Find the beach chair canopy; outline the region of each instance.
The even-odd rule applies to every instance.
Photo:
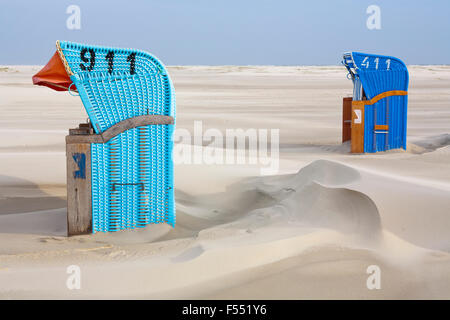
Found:
[[[141,115],[162,115],[173,116],[175,112],[175,101],[172,84],[164,66],[157,58],[146,52],[133,49],[124,49],[96,46],[90,46],[69,42],[57,41],[57,51],[45,67],[33,76],[33,83],[37,85],[43,85],[59,91],[67,90],[78,91],[96,133],[100,133],[122,120]]]
[[[391,91],[407,91],[409,79],[408,71],[406,65],[399,59],[394,57],[354,52],[343,54],[343,63],[348,70],[354,82],[356,82],[356,89],[364,89],[365,97],[369,100],[380,94]],[[362,100],[362,91],[356,91],[353,97],[354,100]]]

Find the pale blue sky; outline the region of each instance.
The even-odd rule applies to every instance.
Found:
[[[55,39],[66,40],[94,44],[138,48],[151,52],[168,65],[326,65],[339,63],[344,51],[358,51],[398,56],[409,64],[450,64],[450,0],[421,1],[417,0],[316,0],[310,1],[288,0],[131,0],[124,1],[48,0],[33,1],[11,0],[0,0],[0,64],[45,64],[55,50]],[[81,30],[67,30],[66,25],[66,9],[71,3],[81,7]],[[381,7],[381,30],[368,30],[366,26],[366,9],[371,3]]]

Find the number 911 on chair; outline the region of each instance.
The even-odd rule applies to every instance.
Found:
[[[387,56],[351,52],[344,54],[342,63],[346,67],[353,82],[353,97],[343,99],[343,132],[342,141],[351,140],[351,153],[371,153],[400,148],[406,149],[407,143],[407,94],[409,78],[407,67],[400,59]]]
[[[160,61],[149,53],[140,50],[113,48],[58,41],[57,51],[47,65],[33,77],[33,84],[46,86],[59,91],[67,90],[71,93],[79,95],[89,118],[88,123],[80,124],[78,128],[70,129],[66,141],[67,162],[68,234],[72,235],[89,233],[114,231],[144,227],[148,224],[166,222],[171,225],[175,226],[175,209],[173,183],[172,138],[175,122],[175,98],[173,86],[166,69]]]

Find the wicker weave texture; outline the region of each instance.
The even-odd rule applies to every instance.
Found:
[[[103,144],[91,144],[92,172],[93,232],[104,232],[143,227],[151,223],[167,222],[174,227],[175,221],[175,210],[173,186],[172,137],[174,125],[149,125],[127,130]],[[83,103],[96,132],[101,133],[120,121],[142,115],[167,115],[175,118],[175,97],[173,87],[166,69],[159,60],[148,53],[138,50],[91,46],[67,42],[60,42],[61,50],[73,75],[71,77],[79,93]]]
[[[174,227],[175,221],[175,216],[173,190],[173,169],[171,165],[171,143],[172,125],[149,125],[128,130],[115,137],[105,144],[92,144],[92,171],[93,191],[92,195],[93,201],[93,231],[114,231],[145,226],[151,223],[167,222]]]
[[[84,105],[97,133],[101,133],[113,125],[125,119],[140,115],[155,114],[175,116],[175,102],[173,86],[164,66],[158,59],[146,52],[132,49],[122,49],[94,46],[89,46],[68,42],[60,42],[61,49],[68,64],[73,74],[71,78],[79,92]]]

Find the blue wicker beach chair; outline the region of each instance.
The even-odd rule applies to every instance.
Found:
[[[175,215],[173,181],[173,165],[171,156],[173,145],[172,137],[175,121],[175,98],[173,86],[165,67],[158,59],[146,52],[130,49],[123,49],[86,45],[68,42],[57,41],[57,51],[72,83],[68,90],[78,92],[86,110],[95,133],[104,140],[91,144],[92,231],[114,231],[145,226],[151,223],[167,222],[174,227]]]
[[[409,75],[406,65],[399,59],[394,57],[354,52],[344,53],[342,62],[347,69],[353,82],[352,112],[353,118],[348,119],[351,123],[352,152],[360,153],[365,152],[370,153],[400,148],[407,149],[407,110]]]

